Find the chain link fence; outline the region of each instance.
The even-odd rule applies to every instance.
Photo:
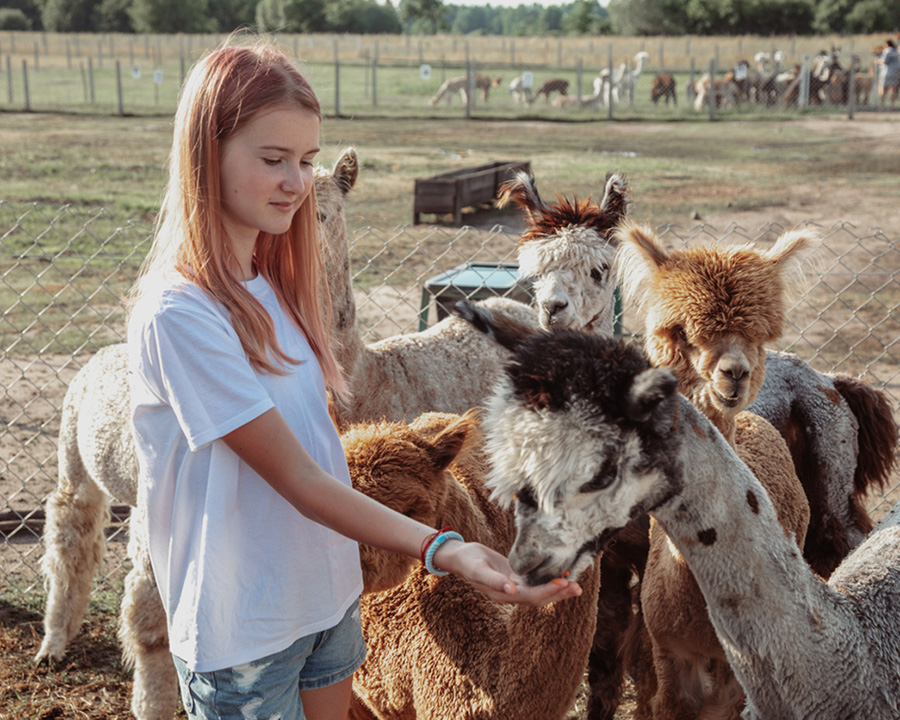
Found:
[[[151,228],[142,222],[122,223],[103,210],[0,202],[0,347],[0,562],[3,592],[25,598],[41,594],[38,564],[42,551],[43,502],[56,486],[56,451],[61,403],[69,381],[101,346],[124,341],[124,320],[120,300],[131,285],[149,245]],[[820,371],[850,373],[886,391],[894,408],[900,399],[900,250],[897,239],[878,231],[862,232],[850,224],[824,228],[825,240],[810,275],[809,286],[788,313],[788,327],[778,347],[796,353]],[[515,274],[517,234],[498,225],[488,230],[424,225],[383,229],[363,227],[351,231],[352,267],[360,330],[366,342],[421,329],[437,321],[442,291],[457,296],[506,291],[490,287],[456,287],[438,280],[445,272],[473,262]],[[710,241],[770,243],[786,229],[774,224],[759,228],[666,225],[658,229],[664,241],[674,246]],[[124,577],[127,508],[116,507],[109,526],[107,549],[98,588],[119,588]],[[900,494],[900,478],[892,477],[887,494],[870,497],[869,506],[876,519],[884,515]],[[623,334],[631,334],[636,323],[626,306],[622,320]]]
[[[304,68],[328,114],[438,117],[612,119],[744,118],[755,115],[785,117],[812,112],[847,113],[877,108],[875,50],[884,40],[883,36],[785,37],[632,37],[559,38],[276,35],[272,39]],[[172,115],[183,79],[194,61],[225,38],[217,35],[149,35],[0,32],[0,110],[131,115]]]

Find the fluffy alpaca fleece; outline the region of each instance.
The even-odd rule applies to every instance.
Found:
[[[566,716],[582,680],[594,630],[599,573],[597,564],[592,564],[578,577],[584,591],[580,597],[538,608],[499,605],[456,577],[431,577],[420,566],[413,569],[403,583],[385,591],[363,596],[362,625],[368,648],[368,659],[354,677],[353,718],[442,720],[467,717],[502,720],[551,720]],[[469,540],[477,540],[506,554],[516,533],[511,514],[491,501],[483,484],[488,474],[475,417],[429,413],[405,428],[394,423],[350,429],[342,437],[355,485],[377,499],[434,527],[451,526]],[[446,437],[456,437],[458,456],[447,450],[433,454],[429,445],[448,445]],[[376,566],[373,558],[386,553],[364,548],[363,568]],[[392,584],[369,578],[367,588]]]
[[[636,306],[644,322],[645,348],[654,365],[670,367],[679,378],[679,389],[731,440],[733,418],[756,398],[765,378],[766,344],[777,340],[783,331],[789,288],[800,278],[801,262],[818,244],[813,230],[784,233],[770,250],[764,252],[749,245],[696,247],[667,252],[650,229],[628,222],[618,229],[620,243],[618,259],[624,297]]]
[[[708,419],[677,391],[677,380],[667,369],[651,367],[637,349],[612,339],[570,331],[535,333],[472,309],[475,323],[513,351],[485,419],[487,450],[493,468],[489,485],[499,502],[515,499],[517,535],[509,560],[517,572],[538,582],[582,563],[584,554],[598,551],[633,516],[648,511],[664,530],[696,578],[725,654],[747,697],[743,720],[893,720],[900,716],[900,556],[900,513],[892,516],[843,562],[827,583],[807,566],[794,539],[784,532],[769,494]],[[567,441],[558,447],[541,442],[542,437],[562,435]]]
[[[513,201],[524,211],[528,224],[517,245],[520,274],[532,278],[538,319],[542,327],[568,326],[575,317],[584,317],[588,308],[598,308],[598,312],[590,314],[584,329],[609,335],[614,331],[614,289],[613,267],[617,242],[612,232],[628,211],[628,190],[623,178],[616,174],[608,175],[600,204],[594,204],[589,200],[571,202],[561,197],[551,205],[541,199],[532,178],[521,172],[512,181],[503,187],[499,200],[501,207]],[[571,277],[589,267],[590,281],[578,286],[578,292],[565,293],[572,286]]]

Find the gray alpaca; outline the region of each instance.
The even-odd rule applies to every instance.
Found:
[[[493,472],[489,482],[494,500],[515,504],[517,537],[509,556],[513,569],[534,584],[571,572],[576,577],[617,531],[637,515],[648,513],[660,523],[689,566],[704,594],[713,626],[747,698],[743,720],[896,720],[900,715],[900,516],[895,512],[841,563],[827,582],[811,570],[793,539],[784,533],[766,491],[708,419],[676,391],[676,378],[668,369],[653,368],[639,350],[620,341],[571,330],[537,332],[466,304],[458,312],[513,352],[484,419]]]

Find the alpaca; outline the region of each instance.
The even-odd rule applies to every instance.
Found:
[[[545,97],[545,100],[549,105],[551,93],[557,92],[563,96],[568,96],[568,91],[569,81],[561,78],[553,78],[544,82],[532,96],[527,101],[529,105],[533,104],[541,94]]]
[[[509,556],[513,569],[533,584],[582,568],[634,517],[649,512],[693,573],[706,601],[710,620],[747,699],[743,719],[892,720],[900,716],[900,631],[895,620],[900,609],[900,529],[896,517],[866,539],[826,581],[807,566],[793,537],[783,530],[769,494],[712,423],[677,390],[677,380],[670,370],[652,367],[640,351],[619,341],[573,330],[536,332],[470,307],[473,321],[513,353],[485,417],[486,448],[493,468],[488,484],[496,501],[515,505],[517,536]]]
[[[673,76],[668,73],[659,73],[653,78],[650,96],[655,106],[662,97],[665,101],[667,107],[671,98],[672,103],[677,106],[677,99],[676,84]]]
[[[614,101],[618,101],[627,97],[629,104],[633,104],[634,98],[634,93],[638,77],[641,75],[644,66],[649,59],[649,55],[646,51],[641,51],[634,56],[635,67],[626,69],[617,83],[613,84],[613,91]]]
[[[525,74],[514,77],[509,86],[509,90],[515,103],[520,104],[530,104],[531,92],[531,78]]]
[[[444,80],[437,93],[429,100],[430,105],[435,105],[445,96],[449,105],[454,94],[459,93],[463,105],[467,105],[469,81],[468,76],[460,76]],[[474,86],[481,93],[483,100],[487,103],[489,91],[492,87],[497,87],[503,82],[501,77],[490,77],[479,73],[475,75]]]
[[[585,317],[585,307],[598,308],[588,323],[590,329],[602,335],[612,335],[614,326],[614,290],[613,267],[616,250],[610,239],[614,229],[627,213],[629,191],[622,177],[615,174],[608,176],[600,203],[560,200],[551,210],[541,202],[532,178],[520,172],[503,188],[498,202],[501,207],[515,201],[524,209],[529,227],[520,239],[518,257],[521,274],[535,278],[533,289],[539,322],[544,327],[566,326],[576,318]],[[617,659],[633,614],[632,579],[642,574],[647,554],[647,521],[641,518],[621,532],[615,544],[601,558],[601,590],[597,604],[598,621],[589,663],[589,698],[588,716],[589,720],[611,720],[619,703],[624,682],[623,665]],[[589,268],[590,282],[580,287],[578,293],[567,293],[574,272],[580,274],[584,268]]]
[[[384,418],[390,420],[411,419],[431,410],[461,414],[482,404],[499,375],[506,353],[452,314],[424,331],[397,335],[369,344],[363,342],[357,323],[350,268],[350,248],[344,227],[343,233],[335,233],[321,246],[327,267],[342,268],[329,276],[333,317],[332,340],[354,396],[350,402],[336,401],[336,413],[342,424]],[[355,185],[358,169],[355,152],[352,164],[345,161],[340,177],[342,186],[319,194],[320,209],[325,203],[331,206],[330,216],[343,227],[345,191]],[[481,301],[494,309],[527,324],[537,325],[535,310],[524,304],[507,298],[497,297]]]
[[[782,330],[788,289],[804,256],[815,246],[815,236],[798,232],[784,234],[767,253],[748,246],[696,248],[666,252],[651,231],[627,221],[618,227],[620,275],[626,300],[638,305],[645,319],[645,343],[651,363],[669,368],[677,376],[680,390],[707,417],[764,486],[778,509],[781,525],[802,545],[809,520],[809,505],[784,439],[762,418],[742,411],[755,399],[765,372],[765,343],[777,339]],[[652,702],[654,718],[672,718],[720,713],[717,717],[737,719],[744,699],[708,619],[700,590],[681,558],[672,552],[668,536],[651,525],[649,554],[641,585],[641,610],[650,641],[657,686]]]
[[[811,518],[803,553],[815,571],[827,577],[841,561],[873,528],[864,504],[867,493],[883,488],[894,465],[898,430],[888,399],[882,391],[847,375],[821,373],[793,354],[768,350],[765,359],[765,375],[757,399],[746,409],[768,420],[785,438],[811,505]],[[523,209],[526,225],[518,250],[520,273],[531,278],[535,288],[538,320],[543,328],[562,327],[587,330],[601,334],[611,334],[615,314],[614,281],[609,272],[617,256],[619,238],[615,233],[605,237],[586,232],[594,221],[589,217],[571,216],[564,224],[557,221],[560,206],[544,203],[530,178],[521,174],[505,192]],[[552,293],[541,293],[541,287],[552,287]],[[598,293],[600,282],[607,290]]]
[[[693,89],[694,93],[694,110],[700,112],[714,99],[715,109],[738,105],[738,89],[734,81],[734,74],[730,72],[723,77],[711,79],[710,73],[706,73],[694,83]]]
[[[410,563],[405,558],[363,546],[361,556],[367,583],[361,606],[361,621],[368,648],[367,660],[353,678],[354,701],[350,717],[356,720],[376,717],[385,720],[414,717],[426,720],[471,717],[501,720],[562,719],[571,706],[582,679],[596,619],[595,605],[599,580],[598,565],[589,566],[578,578],[583,590],[582,596],[539,608],[497,605],[460,578],[430,576],[419,566],[406,573]],[[407,425],[399,423],[364,424],[345,430],[342,440],[355,486],[377,500],[434,527],[450,525],[468,540],[477,540],[506,554],[516,533],[511,513],[491,502],[484,487],[487,471],[476,417],[430,413]]]

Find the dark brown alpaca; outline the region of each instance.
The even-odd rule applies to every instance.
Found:
[[[676,83],[673,76],[668,73],[659,73],[652,79],[651,94],[651,100],[656,105],[660,99],[664,99],[667,107],[671,98],[673,105],[677,105]]]

